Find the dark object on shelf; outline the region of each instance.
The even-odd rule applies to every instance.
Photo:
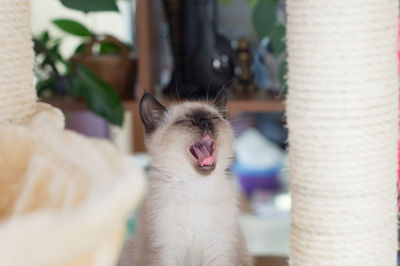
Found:
[[[67,76],[60,76],[55,82],[55,92],[59,94],[60,95],[64,95],[68,93],[69,93],[69,77]]]
[[[255,84],[253,79],[253,75],[251,72],[250,68],[252,60],[252,55],[249,47],[249,43],[244,39],[240,38],[237,42],[237,51],[236,49],[237,59],[238,77],[238,81],[235,87],[236,93],[240,94],[244,93],[245,94],[253,94],[256,92],[257,88]]]
[[[215,95],[222,88],[230,84],[234,76],[234,52],[227,40],[217,33],[217,0],[196,0],[192,1],[178,0],[163,0],[165,11],[170,28],[171,44],[173,52],[174,64],[175,65],[171,82],[165,89],[165,93],[170,94],[174,94],[178,93],[180,97],[204,97],[210,95]]]
[[[116,92],[121,98],[133,98],[134,94],[135,80],[136,80],[137,60],[135,54],[130,53],[128,48],[122,42],[111,36],[107,36],[101,39],[95,36],[89,44],[88,44],[84,53],[74,55],[71,59],[72,68],[75,69],[78,64],[82,64],[86,66],[108,83]],[[107,54],[93,55],[93,46],[103,42],[113,43],[119,47],[120,54]]]

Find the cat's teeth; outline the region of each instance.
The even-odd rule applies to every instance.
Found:
[[[206,158],[202,161],[201,161],[200,165],[203,166],[209,166],[214,164],[215,160],[216,159],[212,156],[210,156]]]

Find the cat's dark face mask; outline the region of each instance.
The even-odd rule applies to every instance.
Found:
[[[190,145],[189,149],[190,153],[197,162],[197,168],[202,171],[210,171],[214,169],[216,161],[215,154],[216,144],[215,140],[217,136],[216,123],[219,123],[220,117],[216,116],[211,113],[206,112],[201,110],[196,110],[187,114],[187,120],[191,122],[191,126],[193,130],[192,131],[198,132],[198,136],[197,137],[199,140]]]
[[[219,134],[221,123],[227,123],[225,119],[226,101],[227,101],[226,92],[222,91],[217,96],[212,103],[213,108],[189,108],[182,114],[173,121],[168,121],[171,123],[168,130],[175,130],[186,135],[190,135],[191,140],[188,144],[187,151],[190,160],[193,161],[193,165],[198,172],[206,175],[212,172],[215,168],[217,161],[217,157],[215,153],[217,144],[217,139]],[[155,98],[146,93],[142,98],[140,106],[140,113],[142,121],[145,127],[146,133],[149,137],[165,122],[164,119],[167,109],[158,102]],[[179,134],[169,134],[176,136]]]

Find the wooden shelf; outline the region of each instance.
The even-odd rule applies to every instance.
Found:
[[[40,102],[42,102],[50,104],[53,106],[58,108],[65,112],[70,111],[81,111],[86,110],[88,109],[85,101],[82,99],[70,96],[56,96],[46,99],[39,99]],[[133,99],[131,100],[123,100],[123,104],[124,108],[128,110],[133,110],[135,107],[136,103]]]
[[[265,99],[233,99],[228,101],[228,112],[232,113],[245,112],[285,112],[285,105],[283,99],[271,98],[267,98]]]
[[[242,112],[283,112],[285,109],[284,100],[276,98],[271,98],[266,95],[256,95],[252,97],[243,97],[235,96],[228,100],[228,112],[232,115]],[[142,124],[140,120],[138,101],[133,99],[123,100],[123,105],[126,110],[132,113],[132,131],[134,135],[132,140],[133,146],[133,150],[136,152],[145,150],[144,143],[144,132]],[[60,109],[65,112],[87,110],[86,104],[84,100],[68,96],[58,96],[50,99],[44,99],[42,101]],[[164,98],[160,100],[164,105],[168,106],[176,102],[176,101],[170,98]]]
[[[247,98],[234,97],[228,101],[228,112],[232,113],[232,114],[240,112],[282,112],[285,110],[285,106],[283,100],[278,98],[274,98],[254,96]],[[52,105],[64,111],[73,111],[86,110],[87,108],[86,104],[84,100],[68,96],[58,96],[47,99],[42,99],[41,101]],[[138,101],[132,99],[127,100],[123,100],[123,105],[125,109],[134,112],[138,111]],[[176,101],[170,98],[164,98],[160,100],[164,105],[168,106],[176,102]]]
[[[279,257],[273,256],[269,256],[267,257],[255,257],[254,260],[254,265],[257,266],[287,266],[288,264],[288,258],[286,257]]]

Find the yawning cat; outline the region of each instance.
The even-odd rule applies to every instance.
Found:
[[[146,131],[146,146],[153,159],[149,176],[149,191],[139,214],[136,235],[125,246],[121,261],[122,265],[145,266],[149,265],[156,266],[198,266],[203,265],[226,266],[247,266],[253,264],[248,254],[244,238],[238,223],[238,209],[236,205],[236,196],[226,170],[231,164],[233,134],[229,122],[225,119],[226,93],[222,90],[211,105],[198,102],[185,102],[166,108],[148,93],[143,96],[140,105],[140,115]]]

